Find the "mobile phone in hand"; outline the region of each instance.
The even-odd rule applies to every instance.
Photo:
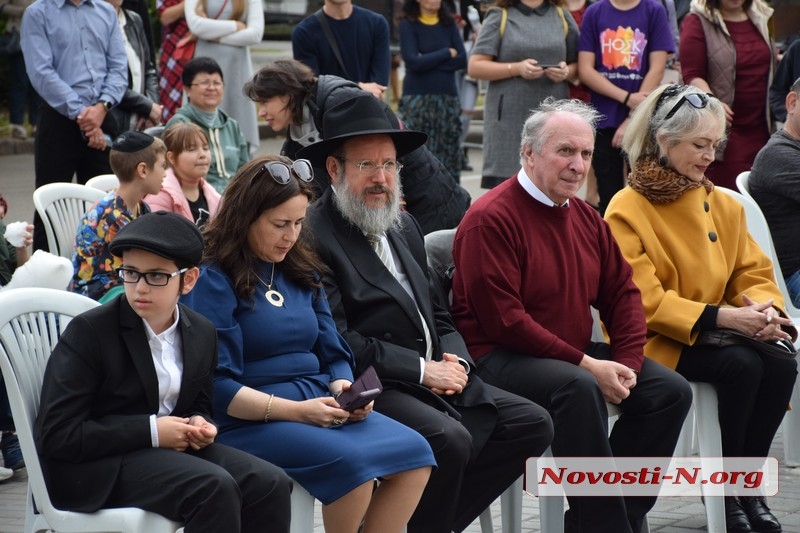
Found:
[[[375,388],[359,392],[354,391],[351,395],[350,393],[352,389],[343,392],[337,399],[337,401],[341,408],[349,412],[352,412],[367,405],[376,398],[381,392],[379,388]]]
[[[365,406],[373,400],[382,392],[383,388],[381,383],[374,368],[370,366],[353,382],[349,389],[342,392],[336,399],[341,408],[351,412]]]

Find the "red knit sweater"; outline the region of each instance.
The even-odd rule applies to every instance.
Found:
[[[608,331],[614,360],[637,371],[641,369],[646,328],[640,292],[631,280],[632,270],[621,254],[609,228],[596,211],[580,200],[572,199],[567,208],[546,206],[529,195],[522,187],[515,176],[478,199],[469,210],[459,226],[454,243],[455,271],[453,289],[452,315],[475,360],[495,349],[502,348],[533,356],[554,358],[578,364],[591,340],[592,322],[589,306],[597,308]]]

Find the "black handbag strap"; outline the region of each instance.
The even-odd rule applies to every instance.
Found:
[[[344,63],[336,40],[333,34],[326,16],[321,8],[315,12],[315,16],[320,24],[338,63],[344,73],[346,78],[350,80],[350,75]]]

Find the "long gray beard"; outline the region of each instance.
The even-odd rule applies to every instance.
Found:
[[[335,191],[333,196],[334,204],[346,220],[368,234],[382,234],[392,229],[400,229],[402,224],[400,204],[401,190],[399,175],[396,181],[394,190],[383,187],[388,194],[389,202],[382,207],[378,208],[367,206],[365,199],[354,192],[350,187],[344,176],[339,176],[338,183],[332,185]]]

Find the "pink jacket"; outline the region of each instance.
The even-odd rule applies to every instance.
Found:
[[[156,195],[148,195],[143,199],[150,207],[153,212],[162,210],[177,213],[193,221],[188,201],[184,195],[179,181],[171,168],[166,171],[166,177],[163,183],[160,193]],[[219,206],[221,195],[210,185],[205,180],[201,180],[201,187],[208,204],[211,218],[215,216]]]

